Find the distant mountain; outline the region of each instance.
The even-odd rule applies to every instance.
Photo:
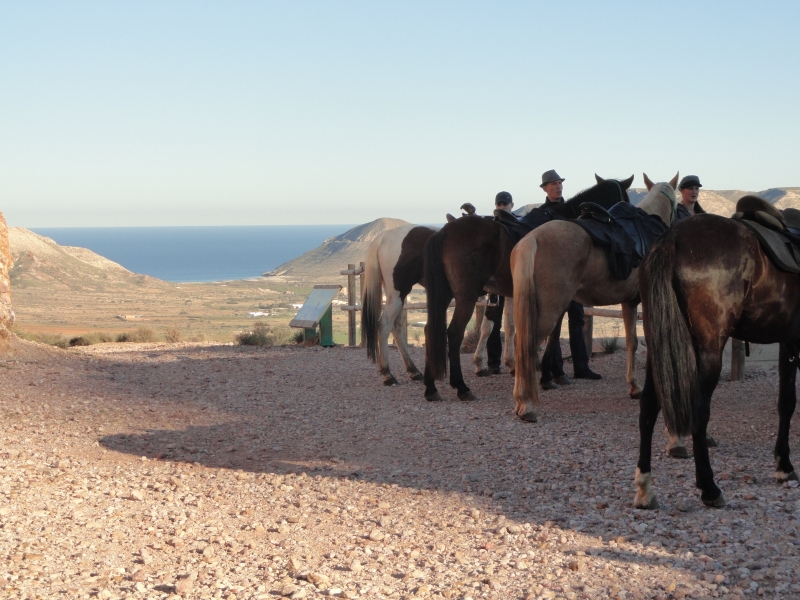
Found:
[[[53,240],[21,227],[9,227],[9,241],[13,262],[10,274],[12,289],[36,287],[63,289],[104,291],[118,286],[130,286],[156,288],[173,286],[156,278],[130,272],[122,266],[99,255],[85,248],[65,246],[61,246]]]
[[[315,277],[328,275],[335,276],[349,264],[357,264],[365,259],[367,249],[370,243],[377,236],[384,231],[409,224],[404,220],[389,218],[382,218],[353,228],[338,236],[330,238],[318,247],[295,258],[264,274],[265,277],[276,276],[286,276]]]
[[[730,217],[735,211],[736,202],[743,196],[750,194],[759,196],[773,203],[777,208],[782,209],[790,207],[800,209],[800,187],[787,187],[785,188],[772,188],[758,192],[741,190],[713,190],[701,189],[698,201],[705,211],[710,213]],[[632,188],[627,191],[632,204],[638,204],[645,196],[648,190],[640,188]]]

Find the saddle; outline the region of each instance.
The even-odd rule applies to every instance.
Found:
[[[791,273],[800,274],[800,210],[790,208],[780,211],[767,201],[757,196],[748,195],[743,197],[737,202],[736,211],[732,218],[739,221],[753,231],[767,255],[779,269]]]
[[[626,280],[634,268],[638,267],[655,239],[667,229],[666,224],[656,215],[651,215],[626,202],[619,202],[607,210],[595,203],[585,203],[580,206],[581,214],[575,223],[584,229],[594,242],[605,249],[610,272],[617,279]]]
[[[494,220],[502,225],[511,238],[514,244],[518,243],[527,233],[547,222],[554,220],[564,220],[564,217],[549,209],[545,209],[537,207],[521,218],[507,211],[495,209],[494,214]]]

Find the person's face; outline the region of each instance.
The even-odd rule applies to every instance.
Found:
[[[548,199],[552,201],[558,200],[562,197],[563,187],[563,183],[560,181],[552,181],[545,184],[544,189]]]
[[[496,209],[505,211],[510,212],[512,211],[514,205],[513,202],[511,203],[506,204],[498,203],[496,205]]]
[[[700,189],[699,186],[690,186],[684,188],[680,190],[682,197],[682,203],[686,205],[692,204],[696,202],[698,198]]]

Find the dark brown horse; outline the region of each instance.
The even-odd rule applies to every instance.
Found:
[[[800,345],[800,276],[780,270],[767,257],[754,233],[741,222],[713,215],[703,214],[681,221],[656,242],[639,270],[647,350],[647,369],[644,389],[640,401],[640,451],[636,474],[637,493],[634,502],[635,508],[656,508],[657,504],[651,483],[651,443],[655,423],[661,407],[668,428],[681,436],[692,432],[697,484],[704,504],[713,507],[724,506],[724,499],[713,478],[706,439],[711,397],[720,378],[723,349],[729,337],[756,343],[780,343],[779,361],[778,434],[774,452],[778,482],[797,478],[789,458],[789,427],[796,403],[795,381]]]
[[[450,365],[450,385],[457,390],[458,399],[465,400],[476,399],[464,381],[460,361],[460,349],[466,328],[474,311],[476,301],[486,290],[507,297],[513,297],[510,257],[514,243],[504,227],[491,219],[468,216],[448,223],[428,241],[425,252],[425,285],[427,292],[427,323],[425,327],[425,347],[426,361],[423,379],[426,399],[430,401],[442,401],[434,382],[446,375],[448,358]],[[551,208],[563,218],[577,218],[580,213],[579,206],[585,202],[594,202],[608,209],[619,201],[629,201],[626,192],[633,180],[632,176],[623,181],[597,179],[598,184],[580,193],[573,198]],[[447,308],[454,297],[456,304],[451,322],[447,326]]]

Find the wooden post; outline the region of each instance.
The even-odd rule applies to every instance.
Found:
[[[361,272],[359,276],[359,294],[360,302],[363,302],[364,293],[365,277],[365,265],[364,261],[359,263],[359,268]],[[360,333],[360,344],[361,348],[366,348],[367,344],[365,334],[362,326]],[[362,308],[363,311],[363,305]]]
[[[584,332],[584,337],[588,355],[591,359],[592,356],[593,340],[593,315],[585,315]],[[594,308],[592,307],[584,307],[587,308]]]
[[[353,306],[357,305],[356,293],[355,276],[353,272],[355,269],[355,264],[348,264],[347,270],[351,272],[348,275],[347,287],[348,301],[348,305]],[[348,311],[348,346],[352,347],[356,346],[356,311]]]
[[[744,377],[745,357],[745,345],[744,341],[731,338],[731,381],[743,381]]]

